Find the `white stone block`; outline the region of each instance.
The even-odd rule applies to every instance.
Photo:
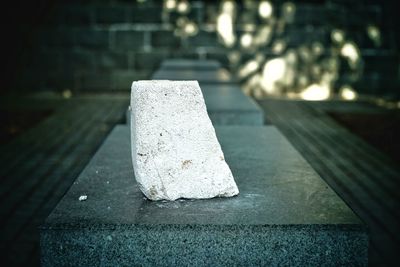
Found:
[[[215,132],[207,113],[201,90],[197,81],[180,81],[154,80],[133,82],[131,94],[131,140],[133,165],[136,179],[143,193],[151,200],[175,200],[179,198],[201,199],[217,197],[230,197],[238,194],[239,192],[230,169],[226,162]]]

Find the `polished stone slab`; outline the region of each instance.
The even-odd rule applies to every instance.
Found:
[[[162,62],[160,66],[160,69],[165,70],[183,70],[187,69],[196,70],[216,70],[222,67],[220,63],[218,61],[214,60],[205,60],[185,59],[167,59]]]
[[[230,84],[203,84],[201,88],[206,105],[208,114],[214,126],[221,125],[263,125],[264,119],[264,115],[262,110],[258,105],[251,97],[247,96],[243,93],[238,85]],[[128,110],[126,114],[126,121],[128,125],[130,122],[130,111]]]
[[[203,84],[226,83],[237,83],[236,79],[225,69],[221,68],[216,70],[194,70],[190,69],[174,70],[169,70],[159,69],[152,75],[151,79],[160,80],[197,80],[201,87]]]
[[[274,126],[249,127],[245,126],[229,126],[217,127],[216,131],[227,161],[231,168],[240,191],[238,197],[203,200],[180,200],[172,202],[153,202],[146,199],[135,183],[130,156],[129,131],[128,126],[117,126],[103,144],[97,153],[41,227],[41,253],[43,266],[91,266],[95,265],[112,266],[120,265],[163,266],[179,265],[210,266],[255,265],[259,266],[282,265],[320,266],[367,265],[368,239],[365,226],[350,209],[317,174]],[[77,200],[83,195],[88,196],[86,201]]]
[[[203,84],[201,87],[207,108],[207,110],[211,120],[215,126],[218,125],[263,125],[264,121],[264,114],[262,110],[254,100],[250,97],[245,95],[238,85],[230,84]]]

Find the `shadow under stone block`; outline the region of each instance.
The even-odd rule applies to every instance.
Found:
[[[198,60],[178,59],[167,59],[162,62],[160,66],[160,70],[184,70],[188,69],[193,70],[212,70],[216,71],[222,67],[220,63],[218,61],[214,60]]]
[[[226,83],[231,84],[237,82],[233,76],[226,70],[222,68],[215,70],[193,70],[189,69],[175,70],[169,70],[159,69],[153,74],[152,79],[159,80],[197,80],[201,86],[205,84],[210,84],[217,83],[224,84]]]
[[[317,174],[274,126],[249,127],[241,126],[225,126],[216,128],[217,135],[241,193],[234,198],[217,198],[206,200],[180,200],[172,202],[155,202],[145,199],[135,182],[130,153],[130,135],[128,126],[116,126],[97,153],[41,227],[41,259],[43,266],[91,266],[95,265],[112,266],[154,266],[189,265],[197,266],[298,265],[312,266],[327,265],[367,265],[368,239],[365,226],[347,206]],[[83,195],[88,196],[86,201],[77,200]]]

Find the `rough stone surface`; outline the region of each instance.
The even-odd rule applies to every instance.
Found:
[[[217,83],[222,84],[228,83],[229,84],[236,84],[237,82],[227,70],[221,68],[216,70],[195,70],[191,69],[173,70],[167,69],[169,70],[162,69],[157,71],[152,75],[152,79],[159,80],[163,80],[167,79],[174,80],[198,80],[200,85],[212,83],[211,84]]]
[[[165,70],[183,70],[187,69],[196,70],[216,70],[220,68],[221,68],[221,64],[217,61],[215,60],[200,60],[178,59],[167,59],[162,62],[160,66],[160,69]]]
[[[229,167],[226,162],[216,136],[215,131],[208,116],[200,87],[196,81],[164,81],[141,81],[132,83],[131,106],[131,132],[132,158],[136,179],[142,192],[151,200],[175,200],[181,198],[193,198],[200,199],[216,197],[230,197],[238,194],[239,192]]]
[[[185,200],[160,202],[146,200],[132,179],[133,172],[129,144],[130,135],[128,126],[117,126],[76,181],[41,227],[41,253],[43,266],[237,266],[366,266],[368,261],[368,237],[366,228],[360,220],[319,176],[274,126],[257,127],[237,126],[216,127],[216,132],[241,192],[237,197],[200,200]],[[87,201],[78,201],[80,195],[88,195]]]

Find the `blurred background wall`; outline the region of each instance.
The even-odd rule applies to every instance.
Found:
[[[6,63],[2,93],[48,90],[64,93],[114,91],[129,91],[132,80],[147,79],[163,59],[175,57],[216,59],[240,78],[244,90],[255,97],[276,96],[323,99],[337,96],[351,99],[359,95],[364,95],[392,99],[399,99],[399,40],[396,1],[353,0],[285,1],[181,1],[177,0],[83,1],[72,0],[66,1],[37,0],[33,1],[13,1],[2,18],[3,34],[2,49]]]

